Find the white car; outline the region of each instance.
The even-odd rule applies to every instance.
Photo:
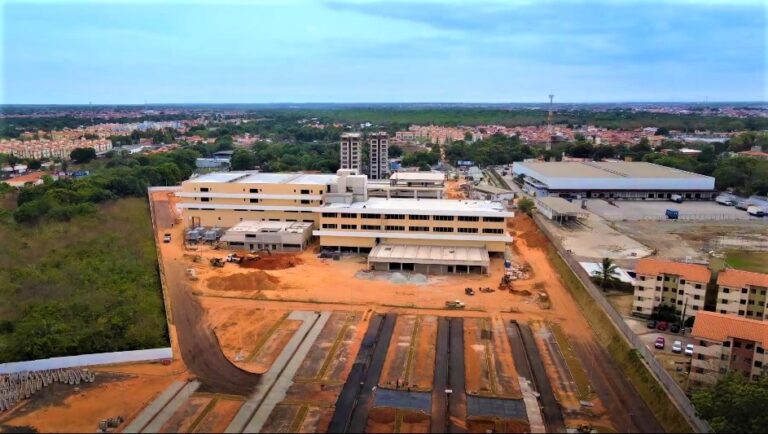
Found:
[[[679,340],[675,340],[673,343],[672,348],[672,352],[675,353],[680,353],[683,351],[682,346],[682,342]]]
[[[693,344],[687,344],[684,351],[685,355],[690,356],[694,355],[693,354],[694,346]]]

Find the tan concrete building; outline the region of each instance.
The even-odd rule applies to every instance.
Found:
[[[691,333],[694,340],[694,351],[691,363],[690,384],[694,387],[714,384],[720,376],[730,372],[740,372],[748,381],[755,381],[765,374],[766,360],[765,348],[768,344],[768,322],[753,320],[719,313],[703,311],[698,313]]]
[[[360,171],[362,169],[361,165],[362,145],[362,133],[353,133],[342,133],[340,140],[340,169],[352,169]]]
[[[386,132],[371,133],[368,137],[369,151],[369,179],[372,180],[387,179],[389,172],[388,145],[388,136]]]
[[[732,269],[727,269],[719,273],[717,281],[718,287],[718,293],[716,311],[720,313],[741,316],[749,319],[764,320],[768,314],[766,310],[766,293],[768,289],[768,274],[757,273]]]
[[[711,277],[711,271],[705,266],[701,265],[676,262],[652,258],[644,258],[639,260],[636,269],[634,296],[632,314],[642,316],[650,316],[661,306],[673,307],[678,315],[682,315],[685,308],[685,319],[695,315],[704,309],[705,298],[707,285]]]
[[[212,173],[185,181],[177,194],[187,227],[205,226],[232,227],[240,224],[249,226],[260,221],[313,223],[313,234],[324,248],[340,251],[369,252],[376,246],[423,246],[431,249],[396,249],[397,252],[415,253],[415,257],[401,256],[401,270],[415,270],[414,264],[430,264],[426,272],[484,272],[488,269],[487,253],[504,253],[506,243],[513,241],[506,231],[506,219],[514,216],[501,203],[491,201],[388,198],[369,198],[367,178],[353,170],[340,169],[337,175],[317,174],[238,172]],[[233,242],[245,242],[239,238]]]
[[[374,197],[401,198],[423,198],[442,199],[445,186],[445,174],[437,171],[428,171],[420,172],[396,172],[391,174],[388,180],[377,180],[368,182],[368,195]]]

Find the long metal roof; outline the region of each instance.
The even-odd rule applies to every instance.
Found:
[[[379,244],[372,249],[368,257],[369,262],[393,262],[427,264],[454,265],[467,265],[488,266],[490,262],[488,253],[485,248],[477,247],[461,247],[418,245],[399,245]]]

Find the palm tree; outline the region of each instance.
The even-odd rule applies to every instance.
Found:
[[[606,257],[602,261],[600,265],[600,269],[593,272],[593,276],[598,278],[600,281],[600,285],[603,290],[605,290],[608,283],[617,281],[618,267],[611,259]]]

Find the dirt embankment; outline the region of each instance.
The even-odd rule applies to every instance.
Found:
[[[272,290],[276,289],[279,282],[278,278],[263,271],[254,271],[252,272],[234,274],[227,276],[217,276],[209,278],[207,282],[208,288],[213,290],[228,291],[263,290]]]
[[[292,254],[260,254],[260,259],[242,263],[240,267],[244,268],[266,270],[280,270],[294,267],[303,263],[302,259],[296,255]]]

